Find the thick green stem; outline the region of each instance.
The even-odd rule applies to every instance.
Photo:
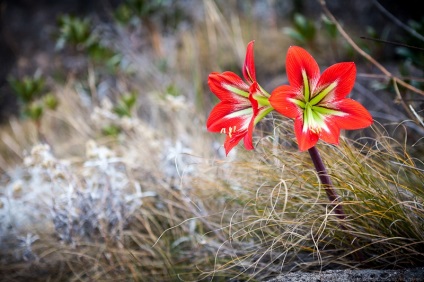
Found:
[[[335,206],[334,210],[337,215],[339,219],[345,219],[346,215],[345,214],[342,206],[338,205],[339,199],[338,195],[334,189],[332,182],[328,174],[324,164],[320,155],[316,147],[314,146],[308,150],[317,172],[321,182],[326,192],[328,198]]]

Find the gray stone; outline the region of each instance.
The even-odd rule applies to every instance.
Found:
[[[381,282],[379,281],[389,282],[393,281],[400,282],[417,282],[424,281],[424,267],[418,268],[395,270],[372,270],[368,269],[364,270],[331,270],[319,272],[294,272],[281,275],[268,281],[269,282],[346,282],[359,282],[370,281]]]

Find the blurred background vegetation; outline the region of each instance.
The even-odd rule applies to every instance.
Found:
[[[356,268],[396,268],[424,265],[424,184],[423,170],[424,102],[423,65],[424,19],[415,1],[269,0],[265,1],[183,0],[126,0],[58,1],[2,0],[0,4],[0,179],[0,274],[8,281],[24,281],[29,277],[39,277],[39,281],[81,280],[86,281],[174,281],[178,279],[227,281],[266,280],[285,271]],[[370,129],[346,132],[340,147],[319,145],[346,206],[348,231],[340,230],[307,159],[295,146],[291,121],[274,114],[258,125],[255,135],[256,150],[248,153],[241,148],[226,158],[222,149],[223,136],[206,132],[205,120],[217,100],[206,85],[209,72],[230,70],[240,75],[247,42],[255,39],[255,58],[258,81],[269,92],[286,81],[285,54],[290,45],[303,46],[316,58],[322,70],[335,62],[354,61],[359,72],[351,97],[363,103],[376,120]]]

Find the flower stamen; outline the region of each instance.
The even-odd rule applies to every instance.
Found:
[[[228,135],[231,139],[232,138],[232,134],[236,132],[237,131],[237,127],[235,126],[232,126],[228,127]],[[227,134],[227,128],[222,128],[220,131],[220,133]]]
[[[337,82],[335,81],[326,87],[320,92],[311,99],[310,102],[312,105],[316,105],[320,103],[330,92],[336,88],[337,84]]]
[[[303,88],[304,94],[305,102],[309,102],[310,96],[310,90],[308,77],[305,70],[302,70],[302,74],[303,82],[304,90]]]
[[[234,127],[229,127],[229,133],[228,134],[231,139],[232,137],[232,133],[235,133],[236,131],[236,126],[232,126]]]

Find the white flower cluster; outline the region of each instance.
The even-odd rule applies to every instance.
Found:
[[[178,140],[174,143],[169,140],[165,141],[164,149],[162,153],[162,169],[164,173],[167,177],[174,178],[180,178],[184,175],[187,176],[194,172],[194,168],[193,163],[195,163],[194,159],[192,155],[192,150],[188,147],[185,146],[182,142]]]
[[[49,146],[44,144],[34,146],[30,153],[24,158],[24,166],[8,174],[10,178],[0,197],[0,245],[4,241],[10,250],[0,250],[8,253],[12,249],[19,254],[21,260],[28,260],[37,258],[36,254],[32,254],[31,244],[39,239],[43,234],[55,234],[64,243],[75,245],[82,241],[106,240],[117,243],[135,211],[143,204],[143,198],[156,196],[155,192],[142,192],[142,184],[129,176],[127,164],[111,150],[103,146],[98,146],[93,140],[86,143],[86,156],[84,162],[75,164],[55,158]]]
[[[39,239],[36,233],[41,230],[44,232],[54,231],[54,228],[50,217],[49,217],[55,196],[63,192],[63,185],[67,182],[66,178],[69,170],[69,165],[66,161],[58,160],[52,154],[49,146],[45,144],[40,144],[33,147],[31,151],[24,159],[24,166],[16,168],[12,171],[8,172],[10,179],[0,194],[0,246],[3,240],[8,249],[2,249],[3,252],[8,252],[13,248],[15,252],[15,259],[31,260],[38,257],[32,253],[31,244]]]

